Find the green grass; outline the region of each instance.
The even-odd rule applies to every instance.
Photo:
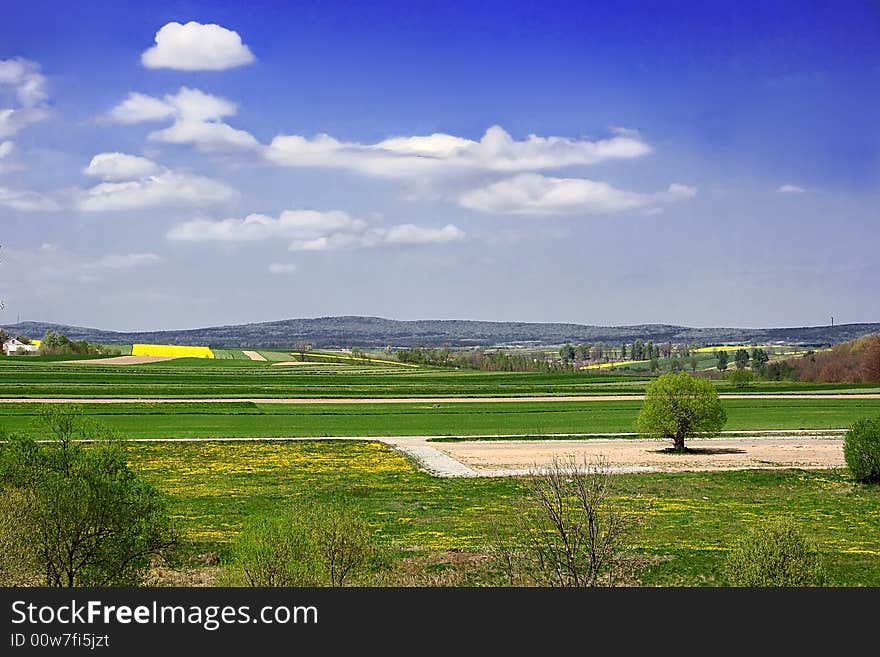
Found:
[[[256,514],[280,512],[296,499],[318,502],[345,501],[360,508],[372,524],[377,541],[403,554],[452,550],[484,551],[496,526],[503,533],[510,533],[517,513],[515,502],[522,492],[515,479],[437,479],[416,471],[403,457],[375,443],[317,442],[303,443],[242,443],[142,444],[130,447],[130,463],[172,497],[176,516],[195,549],[220,549],[222,555],[244,520]],[[880,585],[880,487],[855,486],[844,471],[825,472],[788,470],[615,476],[617,502],[627,510],[641,515],[647,520],[636,539],[639,550],[660,560],[642,574],[645,584],[718,585],[721,565],[729,545],[758,520],[786,515],[821,546],[832,585]]]
[[[83,409],[89,416],[110,427],[121,436],[134,438],[177,437],[270,437],[303,436],[470,435],[630,432],[642,401],[577,402],[440,403],[436,406],[425,403],[340,404],[162,403],[84,404]],[[785,430],[847,428],[858,418],[880,415],[880,399],[729,399],[721,401],[728,414],[727,430],[772,429]],[[0,431],[41,436],[39,414],[45,403],[0,404]]]
[[[118,397],[141,398],[169,397],[210,398],[346,397],[539,396],[621,394],[640,394],[649,379],[643,376],[585,373],[536,373],[486,372],[424,368],[412,369],[370,364],[311,364],[275,367],[271,363],[235,358],[207,359],[186,358],[132,366],[59,364],[28,357],[0,358],[0,397]],[[716,384],[720,392],[752,393],[817,392],[866,392],[880,389],[876,384],[802,384],[787,382],[761,382],[739,391],[723,380]]]

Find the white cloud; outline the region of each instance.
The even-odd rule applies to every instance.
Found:
[[[15,144],[11,141],[4,141],[0,143],[0,159],[6,158],[13,153],[15,149]]]
[[[151,133],[149,139],[161,142],[179,144],[193,144],[203,150],[210,151],[230,149],[254,149],[260,146],[257,140],[248,132],[234,128],[224,122],[177,121],[170,127]]]
[[[86,175],[100,178],[106,181],[121,181],[144,177],[159,172],[159,167],[156,163],[149,159],[117,152],[109,152],[95,155],[83,172]]]
[[[138,267],[155,265],[161,262],[161,258],[157,254],[151,253],[131,253],[129,254],[109,254],[88,262],[84,264],[85,268],[92,269],[108,269],[112,270],[137,268]]]
[[[368,248],[383,246],[441,244],[464,239],[465,233],[452,224],[438,229],[405,224],[388,228],[372,226],[365,220],[352,217],[346,213],[340,211],[286,210],[276,218],[265,215],[252,214],[242,219],[233,218],[221,220],[197,219],[177,224],[166,234],[169,240],[198,242],[213,241],[241,243],[278,239],[289,240],[288,248],[292,251],[321,251]]]
[[[50,283],[53,289],[62,286],[94,283],[106,280],[112,280],[126,271],[142,267],[155,265],[161,262],[161,257],[152,253],[119,253],[100,256],[85,256],[65,249],[51,243],[44,243],[40,247],[30,250],[26,249],[4,248],[4,260],[0,262],[0,268],[8,266],[9,270],[2,275],[16,283],[13,287],[22,286],[30,292],[35,289],[40,289],[42,283]]]
[[[648,210],[658,203],[668,203],[693,197],[697,193],[695,188],[673,182],[665,192],[649,194],[620,190],[605,182],[576,178],[556,178],[533,173],[524,173],[464,192],[457,199],[461,206],[486,213],[537,216],[560,215],[603,215],[643,209]]]
[[[0,206],[5,206],[16,210],[27,211],[53,211],[59,209],[57,202],[50,198],[39,193],[27,190],[16,190],[4,187],[0,187]]]
[[[523,140],[514,140],[501,126],[491,126],[478,142],[439,132],[428,136],[396,137],[373,144],[342,142],[324,133],[311,139],[298,135],[280,135],[274,138],[264,154],[270,161],[283,166],[340,168],[374,176],[408,180],[430,175],[449,175],[478,172],[511,173],[592,164],[611,159],[639,157],[650,152],[650,146],[635,133],[617,134],[607,139],[593,141],[531,135]]]
[[[216,24],[201,24],[193,20],[185,24],[174,22],[167,23],[155,35],[155,45],[142,53],[141,58],[142,64],[148,68],[169,68],[179,70],[223,70],[249,64],[255,61],[255,57],[238,33]]]
[[[322,212],[309,210],[288,210],[281,213],[277,219],[266,215],[252,214],[242,219],[228,219],[217,221],[205,219],[198,219],[182,223],[172,228],[168,235],[169,239],[181,241],[218,241],[237,242],[258,241],[275,238],[309,240],[336,232],[360,232],[366,228],[366,221],[350,217],[347,213],[339,211]]]
[[[161,173],[136,180],[117,182],[104,182],[79,193],[78,208],[84,211],[107,211],[130,210],[158,207],[180,207],[201,206],[227,202],[236,198],[238,194],[235,190],[219,182],[193,174],[166,170]]]
[[[0,139],[14,135],[29,126],[48,118],[52,114],[45,105],[48,98],[46,79],[40,72],[40,68],[37,63],[21,58],[0,60],[0,88],[7,87],[14,93],[18,107],[0,108]]]
[[[283,263],[271,263],[268,268],[271,273],[277,275],[288,274],[293,273],[297,270],[297,266],[295,264]]]
[[[21,58],[6,60],[0,60],[0,85],[6,85],[14,88],[19,103],[24,107],[35,107],[45,102],[49,98],[46,89],[46,79],[40,72],[40,66],[35,62]]]
[[[803,193],[807,190],[799,186],[791,184],[784,184],[778,188],[776,192],[785,193]]]
[[[438,229],[422,227],[411,224],[404,224],[389,229],[385,236],[385,242],[391,244],[429,244],[444,243],[463,240],[466,234],[457,227],[451,224]]]
[[[134,92],[130,93],[127,98],[108,113],[108,118],[116,122],[128,124],[173,120],[172,126],[150,133],[149,139],[165,143],[190,144],[207,151],[230,149],[255,149],[260,147],[258,141],[246,131],[236,129],[223,122],[223,118],[237,114],[237,105],[227,99],[186,87],[182,87],[176,94],[167,94],[162,99]]]
[[[150,96],[136,92],[131,92],[125,100],[111,110],[108,114],[108,118],[116,122],[126,124],[132,124],[163,120],[175,116],[175,109],[169,102]]]

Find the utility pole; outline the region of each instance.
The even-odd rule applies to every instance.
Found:
[[[834,325],[834,318],[835,317],[831,316],[831,327],[835,326]]]

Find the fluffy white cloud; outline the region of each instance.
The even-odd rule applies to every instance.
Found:
[[[174,22],[167,23],[155,35],[155,45],[142,53],[141,58],[142,64],[148,68],[169,68],[179,70],[223,70],[249,64],[255,61],[254,55],[237,32],[215,24],[201,24],[193,20],[185,24]]]
[[[107,254],[97,259],[86,262],[83,267],[90,269],[107,269],[112,270],[127,269],[158,264],[161,260],[160,256],[154,253],[131,253],[129,254]]]
[[[294,273],[297,269],[297,267],[295,264],[283,263],[271,263],[268,268],[271,273],[277,275]]]
[[[51,114],[45,103],[48,98],[46,79],[40,72],[40,68],[37,63],[21,58],[0,60],[0,87],[11,88],[19,106],[10,108],[0,108],[0,139],[14,135],[30,125],[47,119]]]
[[[150,140],[179,144],[190,144],[207,151],[230,149],[255,149],[260,146],[256,139],[245,131],[236,129],[223,122],[224,117],[234,116],[237,112],[237,105],[227,99],[183,86],[176,94],[167,94],[162,99],[134,92],[130,93],[127,98],[108,113],[108,119],[127,124],[172,120],[172,126],[152,132],[149,136]]]
[[[0,187],[0,206],[8,207],[16,210],[27,211],[51,211],[59,209],[58,203],[54,200],[46,196],[39,193],[27,190],[17,190],[4,187]]]
[[[440,229],[421,227],[411,224],[405,224],[390,228],[385,235],[384,241],[389,244],[411,245],[444,243],[463,240],[465,236],[464,232],[454,225],[449,224]]]
[[[13,153],[15,149],[14,143],[10,141],[0,142],[0,159],[4,159]]]
[[[807,190],[799,186],[791,184],[784,184],[776,190],[781,193],[803,193]]]
[[[34,107],[43,103],[49,98],[46,89],[46,79],[40,72],[40,68],[38,64],[32,61],[20,58],[5,60],[0,60],[0,84],[13,87],[19,102],[23,107]]]
[[[531,135],[523,140],[516,141],[502,128],[496,125],[489,128],[479,142],[441,133],[426,136],[396,137],[373,144],[341,142],[324,133],[311,139],[298,135],[280,135],[274,138],[264,153],[269,160],[279,165],[295,167],[322,167],[346,169],[373,176],[402,179],[415,179],[428,175],[449,175],[478,172],[512,173],[592,164],[611,159],[639,157],[651,151],[650,146],[632,131],[618,132],[610,138],[595,141]]]
[[[365,220],[352,217],[345,212],[337,211],[288,210],[283,212],[276,218],[260,214],[252,214],[242,219],[233,218],[221,220],[197,219],[181,223],[171,229],[167,235],[168,239],[178,241],[190,241],[251,242],[275,239],[290,240],[288,249],[292,251],[323,251],[380,247],[378,246],[440,244],[464,239],[465,233],[452,224],[439,229],[428,228],[407,224],[389,228],[370,226]]]
[[[458,202],[463,207],[487,213],[539,216],[580,214],[585,215],[603,215],[650,208],[658,203],[673,202],[693,197],[696,193],[695,188],[673,182],[666,191],[655,194],[646,194],[621,190],[605,182],[574,178],[556,178],[533,173],[523,173],[482,187],[466,191],[458,197]]]
[[[359,232],[364,230],[367,224],[363,220],[350,217],[347,213],[339,211],[322,212],[309,210],[288,210],[283,212],[276,218],[260,214],[251,214],[242,219],[228,219],[216,221],[205,219],[198,219],[182,223],[174,227],[168,234],[169,239],[183,241],[218,241],[237,242],[258,241],[277,238],[305,240],[313,239],[335,232]]]
[[[83,172],[86,175],[100,178],[106,181],[121,181],[144,177],[159,172],[159,167],[156,163],[149,159],[117,152],[109,152],[95,155]]]
[[[103,182],[91,188],[80,192],[77,205],[82,211],[108,211],[131,210],[159,207],[181,207],[202,206],[227,202],[237,197],[237,192],[228,186],[208,178],[188,173],[166,170],[161,173],[136,180],[117,182]]]

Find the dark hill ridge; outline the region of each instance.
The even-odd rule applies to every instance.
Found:
[[[659,324],[610,327],[557,323],[496,322],[461,320],[430,320],[402,321],[371,317],[343,316],[305,319],[292,319],[271,322],[181,330],[142,332],[119,332],[39,322],[26,322],[5,326],[7,333],[39,338],[49,329],[66,334],[70,339],[111,344],[151,343],[191,345],[206,345],[217,348],[292,348],[297,342],[306,341],[319,348],[343,347],[438,346],[558,345],[566,343],[603,342],[614,344],[640,339],[658,342],[713,344],[784,343],[816,346],[837,344],[880,331],[880,323],[849,324],[833,326],[778,328],[696,328]]]

